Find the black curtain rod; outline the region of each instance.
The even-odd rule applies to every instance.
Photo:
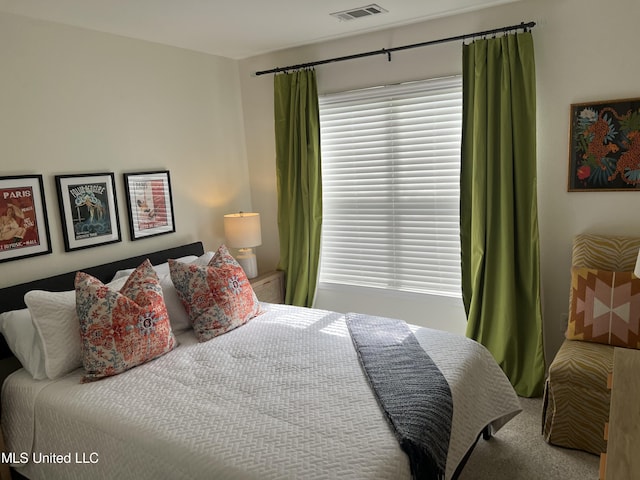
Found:
[[[534,22],[523,23],[523,22],[518,25],[508,26],[470,34],[465,34],[452,37],[385,49],[385,48],[378,50],[361,53],[306,63],[270,69],[270,70],[259,71],[255,73],[256,76],[289,71],[312,67],[329,63],[344,61],[376,55],[387,55],[389,61],[391,61],[391,53],[393,52],[427,46],[461,40],[463,41],[469,38],[473,38],[502,33],[506,33],[522,29],[526,32],[537,24]]]

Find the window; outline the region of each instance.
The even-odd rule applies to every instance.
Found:
[[[462,77],[450,77],[320,96],[323,197],[323,224],[320,275],[319,282],[389,289],[461,297],[459,214],[460,153],[462,110]]]

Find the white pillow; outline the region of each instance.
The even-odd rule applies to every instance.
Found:
[[[79,326],[79,322],[76,311],[76,290],[60,292],[51,292],[39,290],[33,290],[25,294],[24,300],[29,310],[33,324],[35,328],[44,358],[44,366],[46,377],[50,379],[56,379],[82,366],[81,341]],[[113,289],[119,289],[126,283],[126,278],[121,278],[108,284]]]
[[[31,374],[34,379],[39,380],[46,378],[44,359],[39,340],[28,309],[24,309],[6,312],[0,314],[0,329],[9,347],[24,368]]]
[[[168,262],[167,262],[153,266],[154,269],[158,275],[159,278],[166,274],[169,274],[169,269]],[[120,278],[127,277],[135,270],[135,268],[131,268],[117,271],[112,279],[112,281],[116,280]],[[185,263],[189,263],[198,259],[198,257],[194,255],[183,256],[176,260]]]
[[[201,266],[205,266],[209,264],[209,263],[215,255],[215,252],[211,251],[207,251],[209,252],[206,252],[202,255],[198,257],[192,262],[187,262],[189,263],[193,263],[196,265]]]
[[[167,274],[159,277],[161,287],[171,326],[171,328],[175,335],[178,335],[192,328],[188,315],[183,305],[178,296],[178,294],[171,279],[170,274]]]

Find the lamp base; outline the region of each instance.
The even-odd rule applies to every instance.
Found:
[[[247,278],[251,279],[258,276],[257,259],[251,248],[239,248],[239,253],[236,257],[237,262],[240,264],[246,274]]]

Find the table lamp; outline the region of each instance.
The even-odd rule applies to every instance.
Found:
[[[260,218],[259,213],[250,213],[240,212],[235,214],[228,214],[224,215],[224,227],[227,247],[239,249],[236,259],[243,269],[248,278],[255,278],[258,274],[256,257],[252,248],[261,245],[261,235]]]

